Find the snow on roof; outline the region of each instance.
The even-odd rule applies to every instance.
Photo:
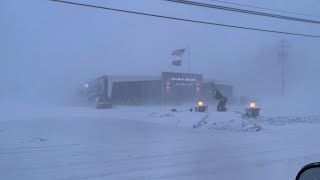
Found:
[[[133,81],[139,81],[154,80],[161,80],[161,77],[159,76],[108,76],[108,80],[115,82]]]
[[[205,83],[214,82],[221,85],[232,86],[233,86],[231,82],[219,80],[211,78],[205,78],[203,79],[203,83]]]

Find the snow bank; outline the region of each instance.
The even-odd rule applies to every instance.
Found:
[[[254,121],[246,118],[242,118],[239,114],[232,112],[226,112],[222,113],[216,112],[201,113],[195,112],[159,112],[150,114],[150,116],[158,121],[165,122],[171,121],[172,122],[176,122],[178,126],[187,127],[191,127],[195,129],[202,128],[206,128],[212,130],[219,130],[239,132],[250,132],[261,131],[262,127],[254,122]]]
[[[181,111],[177,110],[177,112],[162,109],[161,111],[157,112],[150,113],[146,120],[159,123],[171,124],[175,124],[181,127],[191,127],[195,129],[204,129],[225,131],[240,132],[256,132],[260,131],[264,129],[269,129],[274,126],[280,126],[293,125],[299,123],[320,123],[320,115],[311,115],[289,116],[263,116],[256,118],[245,118],[242,113],[238,111],[220,112],[210,112],[202,113],[185,111]]]
[[[207,129],[215,131],[248,132],[258,132],[265,129],[268,129],[274,126],[284,126],[305,123],[320,123],[320,115],[312,115],[305,114],[295,115],[291,115],[287,113],[280,114],[267,112],[263,109],[261,111],[261,116],[255,119],[245,118],[242,117],[244,112],[244,107],[240,106],[230,106],[228,112],[217,112],[214,110],[209,109],[209,112],[200,113],[198,112],[190,112],[191,106],[183,105],[185,106],[115,106],[114,109],[105,109],[99,110],[89,107],[66,107],[48,108],[33,110],[24,109],[25,111],[15,114],[6,114],[5,112],[0,114],[0,121],[9,121],[12,119],[41,119],[48,118],[63,119],[67,117],[75,119],[80,118],[84,118],[88,119],[97,118],[106,120],[111,119],[122,119],[134,121],[150,122],[153,123],[193,129]],[[4,130],[0,127],[0,132]]]

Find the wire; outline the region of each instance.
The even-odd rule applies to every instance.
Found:
[[[239,26],[224,24],[215,23],[203,21],[193,20],[181,18],[167,16],[152,14],[139,12],[126,10],[112,8],[94,5],[86,4],[79,3],[61,0],[48,0],[51,1],[61,3],[74,5],[93,8],[106,10],[124,13],[139,15],[147,16],[173,20],[180,21],[196,23],[216,26],[220,26],[232,28],[242,29],[256,31],[267,32],[272,33],[283,34],[299,36],[316,38],[320,38],[320,36],[318,35],[303,34],[299,33],[295,33],[280,31],[264,29],[253,28],[249,27]]]
[[[249,10],[236,8],[223,6],[216,5],[204,3],[197,2],[185,0],[163,0],[165,1],[183,4],[195,6],[222,10],[235,12],[249,14],[255,15],[268,17],[282,19],[294,21],[296,21],[308,23],[320,24],[320,21],[313,20],[309,19],[297,18],[298,17],[287,16],[275,14],[268,13],[256,11]]]
[[[288,11],[277,9],[266,8],[257,6],[250,5],[238,3],[229,2],[225,1],[217,0],[210,0],[212,1],[222,3],[234,5],[240,6],[253,8],[265,10],[271,11],[284,13],[291,14],[306,16],[311,17],[317,17],[319,18],[320,16],[307,14],[294,12],[290,11]]]

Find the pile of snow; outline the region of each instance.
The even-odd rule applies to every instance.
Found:
[[[212,116],[212,114],[211,114],[206,117],[206,118],[199,121],[199,123],[194,126],[195,128],[203,126],[209,128],[207,129],[219,130],[223,130],[241,132],[255,132],[260,131],[264,129],[269,129],[275,126],[285,126],[298,124],[305,123],[303,124],[310,123],[320,123],[320,117],[318,116],[292,116],[294,117],[287,116],[269,117],[247,118],[241,118],[236,116],[233,118],[217,118],[217,116]]]
[[[147,121],[150,121],[155,123],[166,124],[175,125],[173,126],[192,128],[195,123],[199,122],[199,120],[203,118],[208,113],[201,113],[189,112],[191,111],[184,107],[176,108],[172,108],[169,107],[165,108],[161,108],[160,111],[156,111],[148,114],[144,119]]]
[[[204,128],[212,130],[219,130],[239,132],[253,132],[260,131],[263,127],[255,123],[253,119],[242,118],[240,114],[233,112],[209,112],[203,113],[186,111],[182,111],[176,110],[178,111],[164,110],[166,111],[154,112],[149,115],[150,121],[154,122],[163,123],[174,123],[178,126],[183,127],[187,127],[196,129],[200,128]]]
[[[209,125],[209,129],[220,130],[224,130],[240,132],[254,132],[262,130],[262,126],[259,125],[247,119],[233,119],[225,122],[213,122],[213,123]]]
[[[262,130],[262,126],[259,125],[250,119],[245,118],[241,118],[238,114],[234,113],[226,112],[228,113],[210,113],[199,121],[197,124],[193,125],[193,128],[198,128],[203,127],[214,130],[221,130],[239,132],[254,132]]]
[[[305,115],[303,116],[287,116],[269,117],[260,117],[256,119],[257,123],[267,126],[280,126],[291,125],[299,123],[320,123],[320,116],[318,115]]]
[[[175,116],[175,114],[173,113],[168,113],[170,112],[164,113],[158,113],[154,112],[150,114],[151,117],[156,118],[174,118]]]
[[[173,124],[177,126],[183,127],[187,127],[197,129],[204,129],[224,131],[239,132],[258,132],[264,129],[269,129],[275,126],[283,126],[292,125],[300,123],[320,123],[320,115],[311,115],[289,116],[263,116],[256,118],[249,118],[243,117],[242,113],[236,111],[222,112],[204,112],[206,113],[191,112],[186,110],[182,111],[174,111],[161,109],[161,111],[151,113],[146,117],[147,121],[150,121],[163,124]]]
[[[70,107],[48,108],[32,110],[24,109],[19,114],[7,115],[4,111],[0,113],[0,119],[4,120],[19,119],[40,119],[49,118],[62,119],[69,117],[73,119],[84,118],[90,119],[95,118],[104,120],[113,119],[119,119],[148,122],[165,125],[169,125],[177,127],[182,127],[192,129],[205,129],[215,131],[248,132],[258,132],[262,130],[269,129],[275,126],[285,126],[304,123],[305,124],[316,123],[320,123],[320,115],[314,114],[302,113],[299,115],[283,112],[282,114],[272,113],[271,104],[267,110],[262,108],[260,117],[254,119],[250,118],[243,118],[244,108],[243,106],[229,106],[229,111],[225,112],[217,112],[211,109],[207,112],[201,113],[192,111],[190,112],[191,105],[185,105],[183,106],[115,106],[113,109],[99,110],[89,107]],[[4,122],[0,122],[0,133],[6,130]]]

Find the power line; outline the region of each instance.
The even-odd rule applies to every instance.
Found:
[[[211,22],[194,20],[181,18],[174,17],[168,16],[145,13],[134,11],[125,10],[106,7],[94,5],[79,3],[61,0],[48,0],[50,1],[67,4],[75,5],[85,7],[100,9],[118,12],[124,13],[131,14],[146,16],[172,20],[188,22],[202,24],[209,25],[226,27],[231,28],[243,29],[248,30],[256,31],[273,33],[291,35],[299,36],[316,38],[320,38],[320,36],[319,35],[315,35],[296,33],[288,32],[272,30],[255,28],[249,27],[240,26],[225,24],[215,23]]]
[[[274,18],[289,20],[293,21],[297,21],[307,23],[320,24],[320,21],[313,20],[309,19],[300,18],[296,17],[288,16],[281,15],[268,13],[256,11],[249,10],[237,8],[223,6],[210,4],[197,2],[186,0],[163,0],[165,1],[183,4],[195,6],[208,8],[213,9],[217,9],[222,10],[235,12],[249,14],[254,15],[267,17]]]
[[[291,14],[306,16],[311,17],[315,17],[319,18],[320,16],[307,14],[303,13],[294,12],[290,11],[288,11],[277,9],[268,8],[257,6],[250,5],[238,3],[229,2],[220,0],[210,0],[212,1],[220,3],[235,5],[240,6],[253,8],[265,10],[271,11],[284,13]]]

